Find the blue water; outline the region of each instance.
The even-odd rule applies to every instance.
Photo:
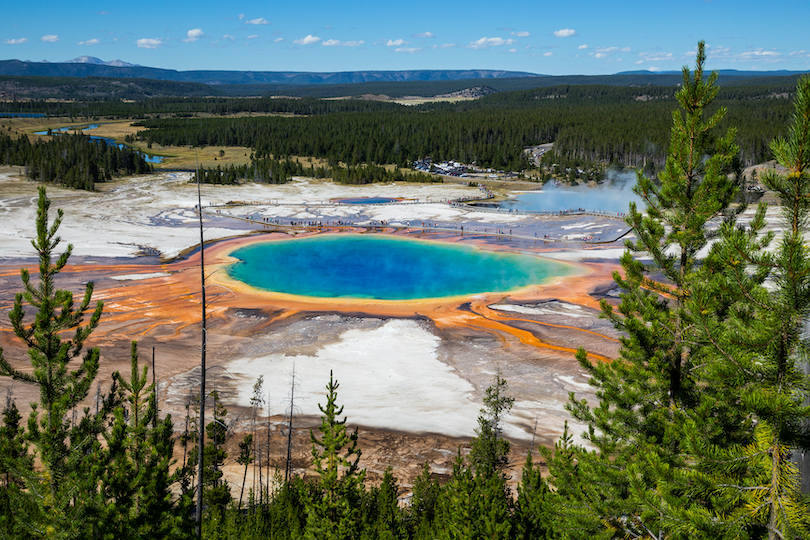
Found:
[[[261,242],[235,250],[231,255],[241,261],[228,267],[227,272],[233,278],[259,289],[295,295],[325,298],[352,298],[390,300],[404,300],[469,295],[486,292],[507,292],[544,282],[547,278],[569,274],[571,270],[566,264],[529,255],[487,252],[468,246],[371,235],[324,235],[310,238]]]
[[[38,118],[47,116],[43,113],[20,113],[0,112],[0,117],[19,118]]]
[[[119,149],[123,149],[126,145],[120,143],[116,143],[114,139],[105,137],[93,136],[91,134],[90,139],[94,141],[102,141],[109,145],[117,144]],[[161,163],[164,157],[147,154],[137,151],[143,155],[147,163]],[[49,130],[52,133],[61,133],[68,132],[78,129],[75,127],[62,127]],[[90,124],[90,125],[82,127],[83,131],[87,131],[93,129],[98,128],[101,124]],[[38,135],[48,135],[48,130],[39,131],[34,133]]]
[[[556,212],[572,210],[592,210],[610,213],[628,212],[629,202],[634,201],[640,209],[646,208],[643,202],[627,185],[623,188],[607,187],[577,189],[553,188],[541,191],[520,193],[517,198],[504,201],[499,204],[499,208],[525,212]]]
[[[375,204],[395,202],[400,200],[396,198],[378,197],[362,197],[360,198],[348,198],[338,199],[334,201],[336,202],[346,204]]]

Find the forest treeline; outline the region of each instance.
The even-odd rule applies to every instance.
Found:
[[[546,158],[566,167],[598,170],[610,162],[628,167],[663,166],[668,146],[668,133],[677,87],[650,86],[638,87],[569,84],[492,94],[476,100],[405,106],[383,101],[350,99],[332,100],[308,98],[159,98],[130,102],[112,101],[64,103],[37,101],[4,105],[20,111],[88,118],[101,117],[143,119],[140,124],[147,128],[140,136],[145,141],[165,145],[194,145],[243,146],[252,148],[257,158],[299,156],[321,158],[354,166],[362,163],[408,167],[417,159],[452,160],[503,170],[521,171],[531,167],[523,148],[554,141],[556,150]],[[795,77],[788,77],[765,84],[741,85],[721,89],[713,106],[729,109],[722,125],[737,127],[740,163],[746,167],[769,159],[768,142],[779,135],[789,117]]]
[[[497,169],[519,171],[531,166],[523,150],[527,146],[555,142],[555,159],[569,166],[616,162],[628,167],[641,167],[650,160],[660,168],[665,160],[675,89],[666,87],[646,88],[587,87],[574,85],[491,95],[476,101],[393,108],[390,104],[356,105],[349,111],[345,101],[328,102],[329,112],[313,107],[307,116],[235,118],[166,118],[145,120],[141,124],[148,129],[139,135],[143,140],[163,145],[196,145],[245,146],[253,149],[257,156],[312,156],[356,165],[360,163],[393,164],[403,167],[428,156],[436,160],[454,160]],[[768,160],[768,142],[780,134],[790,115],[790,92],[781,87],[734,87],[715,103],[730,110],[722,125],[737,127],[741,164],[747,166]],[[296,107],[307,108],[306,100],[294,100]]]
[[[198,177],[203,184],[237,185],[247,181],[271,184],[281,184],[289,182],[295,176],[305,176],[311,178],[329,178],[338,183],[356,185],[385,182],[442,183],[442,178],[419,172],[403,172],[397,168],[393,169],[371,164],[344,167],[336,163],[316,166],[312,164],[305,166],[299,161],[288,158],[282,160],[269,157],[257,158],[253,157],[250,164],[218,166],[214,168],[200,167],[192,177],[192,182],[196,182]]]
[[[34,76],[16,76],[0,75],[0,93],[12,102],[25,103],[30,99],[46,101],[68,100],[72,102],[79,101],[103,101],[142,100],[164,95],[183,96],[209,96],[219,94],[209,86],[201,83],[180,82],[137,78],[118,79],[95,77],[56,77]],[[69,105],[64,111],[74,109]]]
[[[96,183],[110,180],[113,176],[148,173],[152,171],[152,165],[146,162],[143,155],[128,147],[120,148],[116,145],[94,140],[84,134],[63,134],[55,136],[48,140],[37,140],[33,143],[25,136],[13,138],[0,132],[0,158],[4,165],[24,166],[26,176],[33,180],[93,191]]]

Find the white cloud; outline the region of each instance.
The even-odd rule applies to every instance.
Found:
[[[631,51],[630,47],[625,47],[621,48],[614,46],[610,47],[600,47],[596,48],[594,53],[588,53],[599,59],[607,57],[615,53],[620,52],[629,52]]]
[[[530,36],[530,32],[526,31],[512,31],[510,35],[511,35],[522,38]]]
[[[508,53],[513,54],[517,52],[517,49],[513,48],[507,51]]]
[[[561,29],[553,32],[554,37],[560,37],[562,38],[574,36],[576,35],[576,31],[574,29],[566,28],[565,29]]]
[[[300,45],[309,45],[317,43],[321,41],[321,38],[311,35],[307,35],[306,37],[299,39],[293,41],[293,43]]]
[[[753,50],[747,51],[740,54],[740,59],[746,61],[764,61],[768,62],[777,60],[782,56],[779,52],[772,50],[765,50],[760,48]]]
[[[364,41],[360,40],[361,41],[351,41],[343,42],[334,39],[330,39],[323,42],[321,46],[335,46],[354,47],[359,46],[364,44]]]
[[[246,24],[257,25],[266,25],[270,24],[269,22],[262,17],[259,18],[246,21]]]
[[[554,53],[552,52],[546,52],[542,55],[545,57],[549,57],[553,56]]]
[[[483,37],[478,40],[469,43],[469,48],[473,49],[478,50],[484,49],[488,47],[495,46],[511,45],[517,42],[516,40],[510,39],[504,39],[499,37],[491,38]]]
[[[284,38],[279,37],[274,40],[274,43],[278,43],[284,41]]]
[[[186,42],[193,42],[205,36],[202,29],[197,28],[188,31],[186,38],[181,41]]]
[[[411,43],[402,39],[392,40],[389,39],[386,44],[386,46],[391,47],[400,47],[402,46]]]
[[[423,49],[414,47],[413,48],[409,47],[399,47],[395,49],[395,52],[413,54],[421,51]]]
[[[583,44],[578,47],[578,50],[586,50],[588,49],[588,45],[587,44]]]
[[[43,42],[47,42],[52,43],[59,42],[59,37],[56,35],[45,35],[39,39]]]
[[[762,48],[750,49],[740,53],[735,52],[731,47],[716,46],[712,47],[707,47],[706,53],[709,58],[716,61],[721,60],[725,62],[734,63],[742,62],[749,63],[775,63],[784,61],[783,55],[775,49],[766,49]],[[684,54],[683,58],[694,59],[695,49]],[[790,56],[796,56],[796,55],[790,52]]]
[[[156,49],[166,44],[166,40],[154,38],[143,38],[137,40],[136,43],[137,47],[141,48],[152,49]]]
[[[252,34],[254,35],[249,35],[246,39],[246,40],[257,39],[261,37],[258,35]]]
[[[27,38],[20,38],[18,39],[2,39],[3,43],[13,45],[21,44],[29,42]]]
[[[436,36],[433,33],[428,31],[429,32],[418,33],[412,34],[412,37],[417,38],[432,38]]]
[[[77,45],[96,45],[101,44],[101,40],[97,38],[94,38],[89,40],[77,42]]]
[[[643,52],[638,55],[643,61],[650,62],[662,62],[671,61],[675,59],[672,53],[663,52],[659,52],[651,53]]]
[[[235,37],[231,35],[225,34],[222,39],[224,40],[228,40],[232,42],[235,41],[236,38]]]
[[[807,57],[809,53],[805,50],[800,50],[798,51],[794,51],[790,53],[789,54],[790,57],[799,58]]]
[[[432,49],[445,49],[452,48],[457,46],[457,44],[453,43],[446,43],[444,44],[431,46]]]
[[[245,17],[245,15],[243,14],[239,14],[238,17],[239,20],[243,20]]]

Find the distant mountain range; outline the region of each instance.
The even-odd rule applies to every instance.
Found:
[[[106,61],[106,62],[96,57],[88,56],[81,56],[70,60],[62,62],[65,63],[90,64],[118,67],[139,67],[138,65],[125,62],[121,60]],[[41,63],[48,63],[50,62],[44,61]]]
[[[59,63],[10,60],[0,61],[0,75],[19,76],[134,78],[204,83],[209,85],[274,84],[299,86],[327,84],[344,84],[370,82],[445,81],[450,80],[537,77],[534,73],[494,70],[425,70],[332,72],[324,73],[302,72],[236,71],[179,71],[134,65],[118,60],[106,62],[94,57],[85,56]]]
[[[63,62],[38,62],[11,60],[0,61],[0,99],[137,99],[162,96],[206,96],[217,95],[240,96],[287,96],[322,98],[373,95],[390,98],[407,96],[478,95],[482,87],[486,87],[486,93],[501,92],[567,85],[600,85],[634,87],[655,86],[676,86],[683,80],[680,72],[629,71],[610,75],[576,75],[554,76],[522,72],[494,70],[420,70],[332,72],[207,71],[180,71],[140,66],[118,60],[106,61],[90,56],[83,56]],[[779,84],[793,86],[801,72],[719,70],[719,80],[722,86]]]

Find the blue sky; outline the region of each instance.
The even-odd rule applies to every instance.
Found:
[[[632,70],[678,70],[684,65],[693,65],[696,43],[702,39],[707,43],[709,69],[810,71],[809,0],[663,0],[588,1],[584,0],[530,1],[482,1],[410,0],[392,3],[385,0],[321,1],[305,0],[263,1],[139,1],[35,1],[5,2],[0,20],[0,59],[63,61],[84,55],[176,70],[331,71],[434,69],[497,69],[556,75],[577,74],[607,74]]]

